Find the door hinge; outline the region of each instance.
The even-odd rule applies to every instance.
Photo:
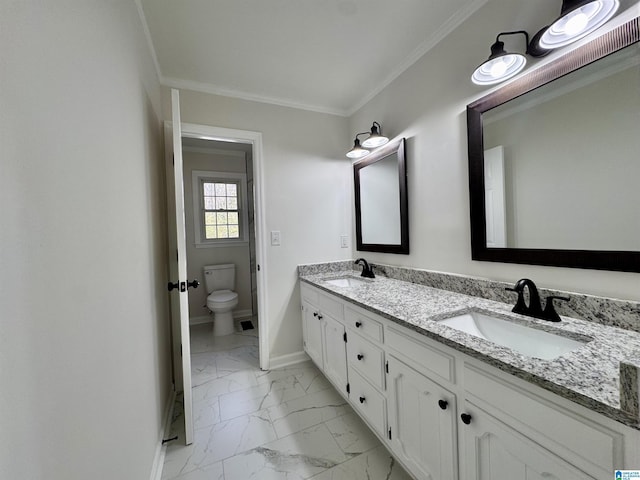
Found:
[[[180,355],[182,358],[183,354],[183,348],[181,343],[180,348]]]
[[[385,364],[386,373],[388,374],[389,372],[389,366],[388,359]]]
[[[343,334],[343,339],[346,344],[347,341],[347,334],[345,331]]]
[[[351,384],[347,383],[346,388],[347,393],[350,394],[350,385]]]
[[[177,248],[176,250],[176,261],[180,260],[179,259],[179,253]]]
[[[388,432],[388,437],[390,441],[392,438],[392,432],[391,427],[389,427]]]

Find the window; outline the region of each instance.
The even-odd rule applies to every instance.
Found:
[[[192,178],[194,209],[194,224],[196,247],[204,247],[246,242],[247,221],[246,202],[246,175],[240,173],[193,171]]]

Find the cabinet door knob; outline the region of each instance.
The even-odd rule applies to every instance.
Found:
[[[357,354],[357,358],[358,360],[362,360],[364,358],[363,354]]]
[[[359,400],[362,405],[365,401],[366,400],[365,397],[361,396],[360,395]]]
[[[320,314],[318,314],[317,318],[320,320],[324,317]]]
[[[461,415],[461,419],[464,424],[468,425],[471,423],[471,419],[472,419],[471,415],[466,413],[462,413]]]
[[[313,316],[316,317],[318,317],[318,312],[313,312]]]
[[[446,410],[448,406],[448,402],[445,400],[439,400],[438,403],[439,407],[443,410]]]
[[[356,328],[361,328],[359,327],[363,324],[359,321],[356,321],[355,324]]]

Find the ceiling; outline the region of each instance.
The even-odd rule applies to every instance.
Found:
[[[417,60],[488,0],[164,0],[138,0],[156,56],[161,81],[164,85],[347,116],[354,112]]]

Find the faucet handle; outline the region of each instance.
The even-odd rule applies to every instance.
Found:
[[[555,299],[564,301],[568,301],[571,299],[568,297],[551,295],[546,298],[546,302],[543,314],[544,319],[555,322],[560,322],[561,320],[560,316],[556,311],[554,307],[553,300]]]

